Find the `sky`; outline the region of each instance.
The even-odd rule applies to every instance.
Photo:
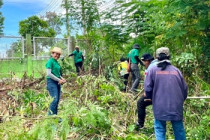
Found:
[[[1,9],[0,10],[5,18],[4,23],[4,35],[9,36],[20,36],[18,32],[19,28],[19,22],[22,20],[26,19],[31,16],[36,15],[43,15],[48,11],[54,12],[54,11],[58,14],[64,14],[65,12],[65,10],[60,7],[62,0],[3,0],[3,5]],[[113,0],[104,0],[107,2]],[[76,34],[76,31],[75,33],[72,34]],[[106,5],[109,6],[109,5],[110,4]],[[103,7],[106,8],[106,7],[107,6]]]
[[[3,5],[1,9],[0,10],[5,18],[4,23],[4,35],[13,36],[19,36],[18,30],[19,28],[19,22],[33,15],[35,15],[39,13],[48,6],[50,0],[3,0]]]
[[[3,31],[5,36],[20,36],[18,32],[19,28],[19,22],[22,20],[26,19],[31,16],[39,13],[45,9],[49,6],[50,1],[54,1],[52,0],[3,0],[3,4],[1,9],[0,10],[2,13],[5,19],[4,22],[4,27]],[[0,58],[4,58],[6,56],[6,52],[10,47],[10,45],[18,40],[21,40],[18,38],[0,38]]]

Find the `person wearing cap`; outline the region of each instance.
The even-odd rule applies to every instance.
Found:
[[[58,106],[60,98],[61,90],[61,85],[65,83],[66,83],[66,81],[62,76],[61,68],[57,60],[60,58],[61,53],[62,53],[60,48],[56,47],[54,47],[51,51],[51,57],[46,64],[47,74],[47,90],[48,90],[50,95],[53,99],[53,100],[50,105],[49,110],[49,115],[57,115],[58,110]]]
[[[139,62],[142,66],[143,65],[142,61],[139,58],[139,52],[140,46],[137,44],[136,43],[133,47],[133,49],[129,52],[128,56],[128,60],[131,64],[131,68],[132,80],[132,86],[130,90],[131,93],[136,93],[140,82],[140,70],[138,66]]]
[[[141,60],[142,60],[144,65],[146,69],[145,70],[145,77],[146,77],[148,70],[152,68],[153,66],[157,65],[158,60],[157,59],[153,59],[155,58],[151,55],[152,54],[146,53],[142,55]]]
[[[126,58],[122,57],[120,58],[120,62],[118,66],[118,70],[120,71],[120,76],[123,77],[124,81],[124,87],[125,88],[122,90],[126,92],[126,88],[128,83],[129,73],[127,71],[128,63]]]
[[[169,121],[173,124],[172,125],[175,137],[175,140],[186,140],[186,136],[185,131],[183,124],[183,105],[185,100],[186,100],[188,92],[187,89],[188,89],[184,79],[180,70],[171,64],[170,59],[170,53],[168,48],[166,47],[162,47],[156,50],[156,56],[158,60],[157,66],[153,66],[148,72],[145,81],[144,85],[144,89],[146,94],[146,97],[152,99],[153,110],[155,121],[154,120],[155,135],[157,140],[165,140],[166,138],[166,122]]]
[[[144,94],[143,96],[142,94],[142,96],[137,102],[137,107],[138,117],[138,121],[136,125],[136,129],[138,130],[144,127],[144,125],[146,114],[146,107],[150,105],[152,105],[152,101],[151,99],[147,99]],[[143,62],[146,69],[145,70],[145,76],[146,78],[147,71],[151,68],[156,65],[158,60],[156,58],[154,61],[154,57],[148,53],[146,53],[142,55],[141,59]]]
[[[80,70],[83,71],[83,66],[84,58],[83,53],[79,50],[79,46],[76,46],[75,49],[72,54],[69,55],[69,57],[72,56],[74,56],[74,62],[76,67],[76,71],[78,75],[80,74]]]

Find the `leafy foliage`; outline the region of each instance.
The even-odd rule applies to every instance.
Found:
[[[83,29],[83,33],[85,34],[91,30],[94,26],[96,26],[99,20],[98,4],[101,3],[94,0],[76,0],[78,1],[72,0],[67,0],[67,4],[63,4],[63,7],[67,8],[67,9],[70,14],[69,16],[80,25]],[[68,8],[67,6],[68,4]]]
[[[21,95],[19,91],[14,91],[9,95],[12,95],[19,101],[20,107],[16,108],[17,116],[10,119],[3,118],[3,123],[0,123],[0,139],[42,139],[44,140],[53,139],[108,139],[129,140],[154,139],[154,134],[152,108],[150,106],[147,110],[147,118],[145,126],[146,128],[138,132],[134,130],[135,122],[137,117],[135,113],[136,111],[136,103],[133,99],[133,96],[128,93],[121,93],[116,85],[114,81],[108,81],[104,76],[98,77],[87,75],[86,76],[78,77],[75,82],[75,77],[69,78],[67,79],[70,83],[63,86],[63,96],[59,108],[59,116],[46,117],[46,107],[48,107],[51,100],[46,96],[45,89],[39,94],[32,90],[26,90]],[[187,134],[187,139],[209,139],[209,130],[208,126],[209,118],[209,110],[208,108],[209,104],[207,100],[187,100],[184,106],[184,121]],[[168,129],[167,136],[168,139],[173,139],[173,134],[171,129]],[[31,103],[35,103],[38,112],[34,113],[35,109],[29,107]],[[201,92],[205,92],[209,86],[207,85],[201,88]],[[62,118],[62,122],[59,124],[59,118]],[[23,120],[19,116],[25,116]],[[22,110],[23,115],[20,114]]]
[[[32,16],[25,20],[19,22],[19,31],[20,35],[25,37],[27,33],[28,34],[31,34],[32,37],[36,36],[37,37],[54,37],[56,33],[55,32],[52,28],[49,28],[49,26],[47,22],[42,20],[38,17],[36,16]]]
[[[4,25],[3,27],[4,23],[4,18],[1,12],[0,13],[0,35],[4,34],[3,33],[3,31]],[[0,8],[1,8],[3,4],[3,0],[0,0]]]
[[[194,55],[190,53],[181,53],[181,55],[180,56],[176,56],[175,61],[177,63],[176,65],[180,68],[181,68],[182,73],[183,71],[183,75],[188,76],[190,76],[188,77],[192,76],[193,71],[195,71],[195,69],[198,65],[196,61],[196,59]]]
[[[196,65],[199,69],[199,75],[209,82],[209,72],[205,72],[209,67],[209,57],[207,53],[209,50],[209,33],[208,28],[209,24],[208,19],[208,12],[209,2],[202,0],[201,1],[195,0],[190,1],[182,0],[163,0],[159,1],[153,0],[149,0],[147,1],[132,1],[128,2],[122,1],[116,1],[116,6],[110,11],[106,13],[106,17],[111,18],[113,22],[118,21],[125,26],[121,26],[122,30],[124,30],[127,35],[132,33],[136,35],[135,39],[139,40],[141,45],[148,48],[154,52],[158,47],[166,46],[169,47],[172,53],[172,57],[181,54],[182,52],[191,53],[195,57],[194,62],[201,62]],[[121,18],[119,18],[115,15],[121,15]],[[197,71],[194,68],[193,72]],[[203,72],[202,69],[206,69]]]
[[[3,123],[0,123],[0,139],[87,139],[114,139],[123,140],[154,139],[154,134],[152,108],[150,106],[147,110],[146,128],[138,132],[135,131],[136,113],[136,102],[133,96],[128,93],[122,93],[119,89],[122,83],[118,75],[117,66],[117,62],[121,56],[126,56],[134,43],[139,43],[141,47],[140,53],[148,52],[152,53],[159,47],[166,46],[171,49],[172,63],[178,67],[182,72],[189,86],[189,96],[203,96],[210,95],[209,74],[209,28],[208,9],[210,2],[203,0],[149,0],[145,1],[133,0],[129,2],[121,0],[116,1],[116,6],[100,15],[98,7],[101,1],[98,3],[94,0],[67,0],[68,3],[63,5],[67,10],[72,22],[76,21],[79,26],[83,28],[83,35],[77,35],[77,45],[86,52],[85,66],[88,67],[88,70],[98,76],[87,75],[78,77],[72,72],[73,64],[69,59],[65,59],[61,64],[63,70],[68,82],[62,89],[63,95],[59,108],[59,116],[49,117],[46,114],[49,104],[52,99],[48,98],[46,90],[44,88],[39,91],[33,90],[15,90],[8,94],[17,99],[18,107],[14,109],[15,117],[9,118],[6,114],[2,119]],[[187,139],[209,139],[209,119],[209,104],[208,100],[187,100],[184,106],[184,121],[187,134]],[[22,21],[20,24],[22,35],[30,33],[34,36],[55,36],[55,32],[50,27],[58,28],[54,26],[58,22],[51,19],[53,24],[44,22],[36,17],[32,17],[27,20]],[[167,139],[173,139],[174,137],[171,129],[168,129],[167,135]],[[63,42],[58,42],[56,45],[63,47]],[[59,124],[59,118],[63,121]],[[104,21],[103,25],[100,20]]]

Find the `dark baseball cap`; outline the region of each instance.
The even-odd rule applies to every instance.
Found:
[[[140,45],[138,44],[134,44],[133,47],[135,49],[140,49]]]
[[[154,57],[148,53],[146,53],[142,55],[141,60],[144,61],[154,60]]]

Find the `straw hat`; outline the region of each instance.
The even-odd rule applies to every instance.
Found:
[[[61,48],[55,47],[51,50],[51,53],[55,53],[62,54]]]
[[[79,46],[74,47],[79,49]]]

